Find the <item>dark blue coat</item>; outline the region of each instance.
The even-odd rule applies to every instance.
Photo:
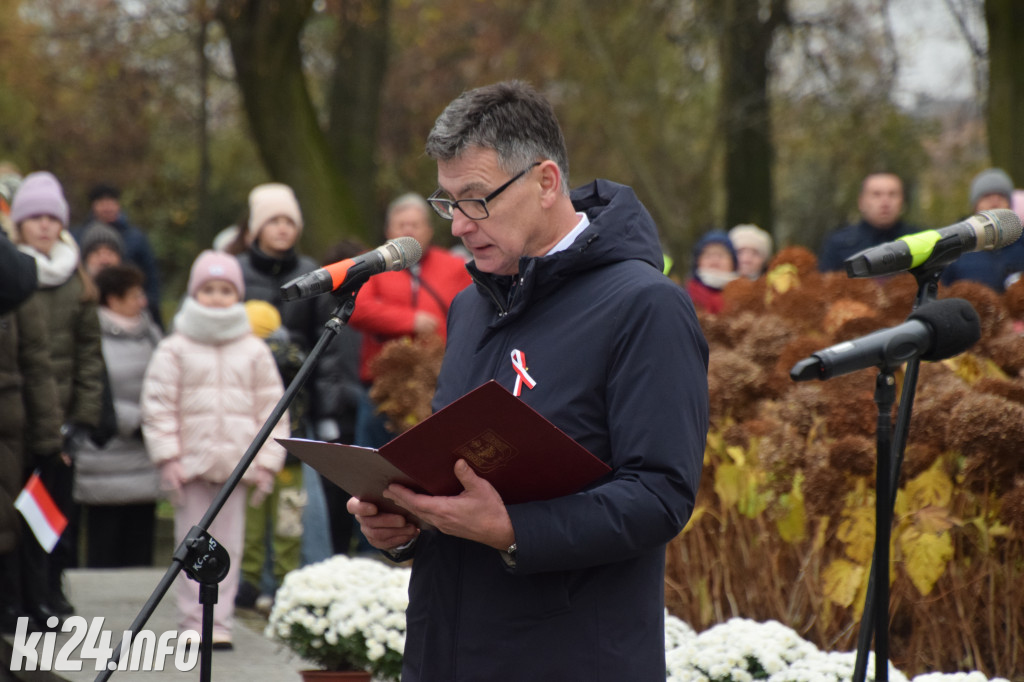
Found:
[[[818,258],[818,267],[821,272],[840,271],[845,273],[846,269],[844,261],[851,256],[865,249],[889,242],[918,231],[916,228],[901,221],[886,229],[880,229],[862,219],[858,222],[842,227],[831,232],[826,236]]]
[[[508,506],[518,547],[517,565],[509,569],[496,549],[436,532],[423,532],[414,549],[403,682],[477,680],[664,681],[664,567],[666,543],[678,534],[691,515],[699,482],[708,423],[707,346],[688,295],[662,273],[662,255],[654,222],[629,187],[599,180],[572,193],[575,209],[587,212],[591,224],[565,252],[519,261],[520,279],[506,311],[510,278],[484,274],[470,267],[476,283],[458,295],[450,308],[447,350],[434,401],[436,410],[492,378],[513,391],[515,379],[510,353],[520,349],[536,386],[520,398],[612,467],[613,473],[584,492],[548,501]]]

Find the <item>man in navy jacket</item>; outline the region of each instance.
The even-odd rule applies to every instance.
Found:
[[[579,493],[546,501],[505,505],[494,489],[460,460],[454,469],[465,490],[454,497],[431,497],[392,484],[384,495],[437,528],[421,532],[399,515],[378,513],[376,506],[354,499],[349,504],[370,543],[398,559],[413,558],[403,681],[513,680],[664,680],[664,548],[690,518],[698,488],[708,423],[707,346],[688,295],[662,273],[662,256],[655,224],[630,188],[600,179],[569,194],[567,154],[560,129],[550,104],[526,84],[512,80],[463,93],[440,115],[427,141],[427,153],[437,161],[439,188],[430,201],[475,258],[470,268],[475,284],[456,296],[449,313],[447,350],[434,401],[435,411],[493,378],[609,465],[613,472]]]
[[[845,260],[865,249],[889,242],[917,231],[914,227],[904,222],[901,218],[904,206],[903,183],[899,176],[888,172],[874,172],[864,178],[858,200],[858,207],[861,217],[859,221],[834,230],[826,236],[821,248],[818,261],[819,270],[823,272],[845,271]]]

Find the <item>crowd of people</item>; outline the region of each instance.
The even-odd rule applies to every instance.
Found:
[[[756,279],[762,275],[773,253],[772,235],[754,225],[742,224],[727,231],[712,230],[704,234],[694,246],[690,275],[684,285],[698,309],[713,314],[721,313],[723,304],[722,290],[727,283],[741,276]],[[858,199],[859,220],[826,233],[818,255],[818,267],[823,272],[846,271],[845,260],[859,252],[925,230],[903,221],[904,197],[902,178],[891,172],[876,172],[864,177]],[[1024,274],[1024,238],[1002,248],[965,253],[943,269],[939,280],[945,285],[964,280],[981,283],[999,293]],[[1009,175],[1001,168],[988,168],[977,174],[971,181],[969,191],[969,213],[960,219],[992,209],[1016,209],[1018,215],[1024,213],[1024,204],[1015,207],[1015,188]]]
[[[415,237],[424,253],[415,267],[372,277],[357,295],[355,311],[209,528],[233,559],[215,612],[213,647],[231,648],[234,608],[267,608],[287,572],[337,553],[379,550],[398,561],[414,558],[405,664],[409,679],[517,678],[556,671],[663,680],[664,545],[686,524],[695,501],[707,428],[707,348],[696,313],[722,313],[724,288],[734,279],[763,277],[774,251],[772,234],[751,223],[707,232],[694,245],[688,278],[680,285],[664,275],[665,261],[654,222],[630,188],[602,179],[570,192],[565,141],[549,103],[527,84],[511,81],[468,91],[447,106],[428,137],[427,154],[438,163],[438,190],[429,196],[402,194],[386,208],[384,237]],[[99,184],[89,194],[90,214],[74,229],[61,182],[49,172],[37,172],[0,185],[5,230],[0,233],[0,626],[10,630],[25,615],[34,629],[46,629],[75,610],[62,587],[67,568],[151,565],[157,500],[169,500],[178,542],[201,518],[313,349],[338,302],[330,295],[285,302],[281,285],[320,266],[366,251],[359,241],[340,240],[319,264],[298,250],[304,218],[293,188],[274,182],[252,188],[242,219],[194,259],[185,295],[165,326],[157,263],[145,233],[125,219],[117,187]],[[376,358],[390,341],[427,336],[448,341],[433,406],[437,410],[491,378],[510,386],[527,371],[533,378],[521,398],[612,467],[612,473],[577,496],[508,506],[464,462],[455,466],[465,491],[457,497],[427,497],[393,485],[386,496],[431,525],[425,529],[346,494],[287,453],[274,438],[293,436],[379,447],[396,435],[370,396]],[[903,185],[898,175],[884,172],[867,175],[858,198],[859,220],[826,235],[818,258],[821,270],[841,270],[855,252],[919,231],[903,221]],[[37,474],[70,523],[51,553],[41,548],[12,503],[31,474]],[[943,282],[972,278],[1000,291],[1024,270],[1023,242],[1000,251],[968,254],[944,272]],[[1012,207],[1014,184],[1002,169],[987,169],[970,183],[970,211]],[[181,575],[176,590],[182,628],[200,629],[199,585]],[[449,221],[468,258],[434,245],[433,213]],[[486,643],[495,639],[517,643],[501,656]],[[526,645],[534,657],[515,656]]]
[[[187,289],[167,327],[162,319],[156,262],[146,234],[124,218],[118,189],[105,183],[89,192],[90,213],[74,229],[61,182],[50,172],[37,172],[4,184],[0,257],[0,400],[5,407],[0,435],[0,627],[13,633],[19,618],[27,617],[31,630],[52,630],[75,609],[64,589],[63,572],[73,566],[100,568],[153,565],[158,500],[167,499],[174,512],[174,538],[179,542],[202,517],[305,361],[338,303],[331,295],[285,303],[280,296],[281,285],[321,265],[297,251],[304,220],[292,188],[273,182],[252,188],[243,217],[216,249],[203,250],[192,264]],[[292,436],[377,446],[391,438],[385,423],[360,428],[359,414],[370,404],[368,362],[389,339],[444,334],[447,308],[455,294],[470,282],[463,259],[431,244],[430,208],[424,198],[408,194],[395,201],[387,212],[386,236],[415,236],[425,253],[417,267],[376,277],[358,299],[359,316],[328,347],[319,370],[298,395],[208,529],[233,557],[215,612],[212,646],[231,648],[234,607],[269,610],[275,590],[289,571],[339,553],[360,551],[345,493],[287,453],[274,439]],[[43,548],[13,504],[31,474],[36,474],[69,523],[51,552]],[[181,627],[200,630],[201,613],[197,583],[181,575],[176,586]],[[365,252],[363,243],[343,239],[326,256],[324,264]],[[372,409],[361,421],[374,423]]]

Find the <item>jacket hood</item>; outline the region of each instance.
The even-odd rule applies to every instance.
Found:
[[[518,276],[500,276],[481,272],[471,263],[467,266],[481,292],[490,296],[501,313],[514,314],[531,300],[545,296],[557,289],[561,282],[585,271],[621,261],[639,260],[662,272],[663,255],[656,225],[648,212],[630,187],[606,180],[598,179],[571,192],[573,207],[588,216],[590,224],[567,249],[547,256],[520,258]],[[519,290],[511,297],[506,310],[501,301],[508,301],[508,293],[513,281],[517,282]]]

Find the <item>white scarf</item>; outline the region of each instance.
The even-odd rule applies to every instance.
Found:
[[[55,242],[49,254],[45,254],[26,244],[18,244],[19,250],[33,257],[36,261],[38,281],[40,288],[53,288],[61,285],[68,281],[75,272],[79,262],[79,249],[77,244],[66,230],[61,230],[58,241]]]
[[[251,332],[251,326],[244,306],[241,302],[225,308],[215,308],[202,305],[192,297],[187,297],[174,318],[174,330],[200,343],[214,345],[233,340]]]
[[[725,285],[739,277],[738,272],[727,272],[719,270],[712,270],[701,268],[697,270],[697,277],[702,283],[713,289],[722,290]]]

